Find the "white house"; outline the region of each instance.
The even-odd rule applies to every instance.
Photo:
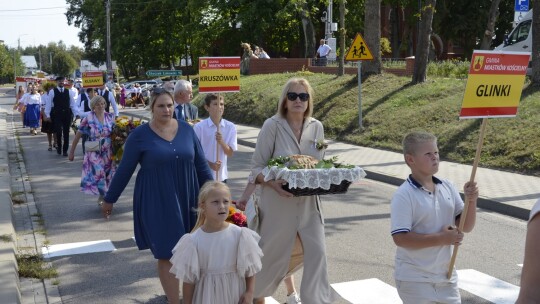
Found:
[[[34,75],[35,73],[38,69],[38,66],[35,57],[31,55],[23,55],[22,57],[21,55],[21,60],[25,66],[26,67],[25,72],[25,74],[29,74]]]
[[[80,72],[93,71],[106,71],[107,69],[105,64],[103,64],[98,67],[94,66],[89,60],[81,60],[80,65]],[[115,69],[116,71],[117,67],[116,61],[112,61],[112,67],[114,71]]]

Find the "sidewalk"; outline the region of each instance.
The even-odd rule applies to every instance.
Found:
[[[480,208],[526,220],[536,200],[540,198],[540,178],[531,176],[478,167],[475,179],[480,189],[480,198],[477,204]],[[367,178],[395,185],[399,185],[404,182],[410,172],[403,159],[403,155],[399,153],[363,147],[329,140],[329,147],[325,157],[337,155],[341,162],[358,165],[366,171]],[[440,175],[452,181],[459,189],[463,188],[464,183],[470,179],[472,165],[464,165],[450,162],[442,161],[439,168]],[[242,125],[237,125],[238,143],[246,146],[255,147],[259,128]],[[145,109],[124,109],[121,114],[130,116],[149,119],[151,114]]]

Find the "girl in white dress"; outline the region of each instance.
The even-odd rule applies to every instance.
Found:
[[[172,267],[170,272],[183,282],[182,291],[184,303],[211,304],[215,303],[232,304],[252,304],[253,296],[255,282],[254,275],[261,270],[261,263],[262,251],[258,245],[259,237],[257,233],[247,228],[242,228],[226,222],[232,200],[229,188],[223,182],[209,181],[200,190],[198,202],[198,219],[192,233],[184,235],[173,249],[173,255],[171,259]]]

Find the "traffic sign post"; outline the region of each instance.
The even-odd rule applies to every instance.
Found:
[[[345,57],[345,61],[357,61],[358,72],[358,97],[359,103],[358,107],[359,123],[359,128],[362,129],[363,127],[362,115],[361,96],[361,62],[364,60],[373,60],[374,58],[368,46],[361,35],[358,32]]]
[[[146,72],[146,75],[150,77],[154,77],[171,76],[180,76],[182,75],[182,71],[180,70],[150,70]]]

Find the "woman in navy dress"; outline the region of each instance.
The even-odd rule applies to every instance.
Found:
[[[158,89],[152,95],[150,107],[153,116],[150,123],[139,126],[130,134],[126,142],[123,156],[103,201],[102,209],[103,215],[107,218],[111,215],[113,206],[128,183],[137,166],[140,165],[135,184],[133,198],[133,211],[135,239],[139,250],[150,249],[158,262],[158,274],[169,303],[179,303],[179,281],[169,271],[172,265],[169,260],[172,256],[172,249],[183,235],[190,232],[196,221],[196,215],[193,211],[197,204],[198,192],[205,182],[213,178],[200,143],[191,126],[185,122],[172,119],[174,101],[170,92]]]

